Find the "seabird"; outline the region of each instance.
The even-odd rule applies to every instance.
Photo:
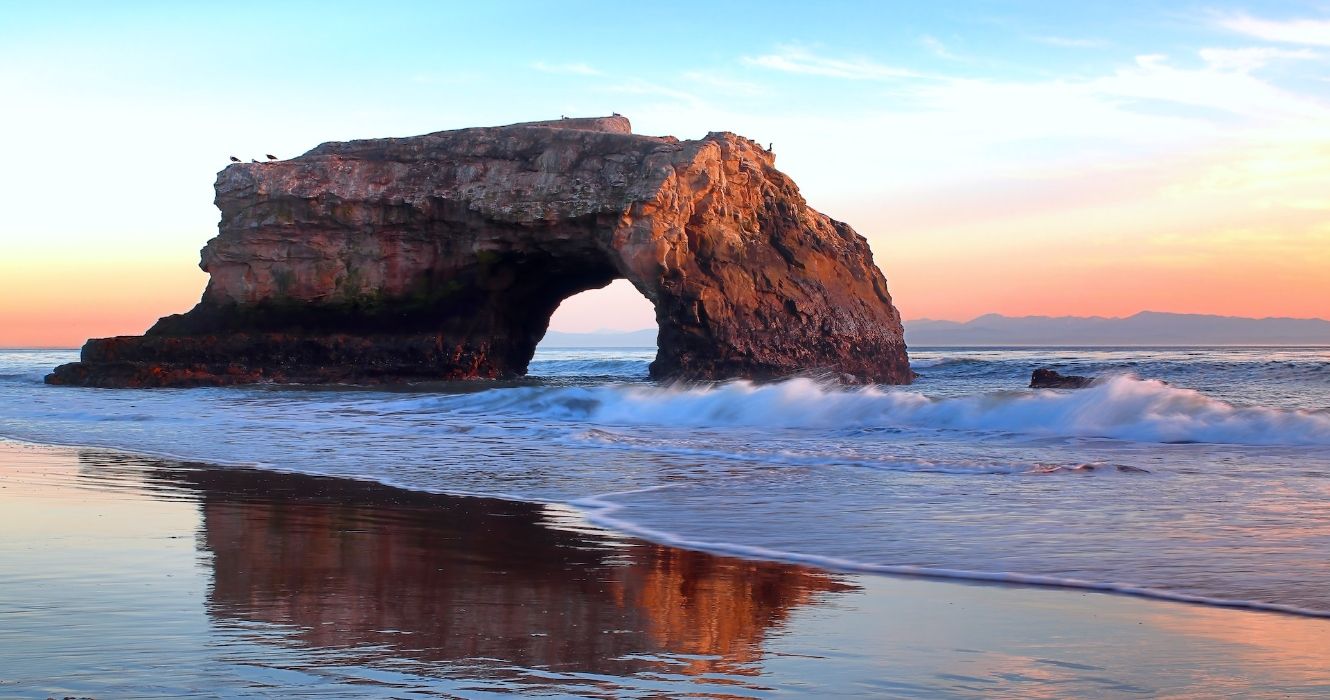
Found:
[[[277,160],[277,156],[270,154],[265,154],[268,160]]]
[[[255,159],[251,159],[251,163],[258,163],[260,162]]]
[[[242,160],[234,156],[230,156],[230,161],[234,163],[238,163]]]

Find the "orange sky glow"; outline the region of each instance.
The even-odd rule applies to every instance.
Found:
[[[964,320],[983,314],[1125,316],[1143,310],[1250,316],[1330,317],[1330,144],[1311,147],[1248,149],[1117,167],[1005,177],[919,192],[889,193],[879,198],[807,192],[813,206],[850,223],[868,237],[904,317]],[[45,250],[31,244],[24,255],[0,259],[0,346],[73,347],[89,337],[142,333],[157,317],[190,309],[207,283],[194,252],[213,232],[198,225],[188,233],[173,234],[170,249],[140,254],[131,235],[114,254],[90,245],[90,252]],[[568,301],[550,325],[563,331],[628,330],[649,327],[655,322],[649,303],[624,282]],[[142,237],[145,250],[163,236]]]
[[[492,51],[528,56],[469,74],[444,55],[430,60],[449,69],[385,78],[395,70],[353,71],[366,60],[426,66],[420,55],[323,54],[323,44],[307,47],[321,69],[294,77],[240,70],[201,71],[236,35],[211,33],[154,32],[180,18],[108,13],[86,27],[34,23],[0,46],[0,91],[22,108],[0,111],[0,129],[11,135],[6,158],[24,167],[0,169],[0,190],[13,203],[0,226],[0,346],[76,347],[89,337],[141,333],[158,317],[193,307],[207,280],[197,268],[199,248],[217,232],[211,186],[227,155],[298,154],[325,140],[416,134],[451,128],[617,111],[631,117],[635,132],[694,138],[722,128],[775,144],[776,165],[798,183],[811,206],[866,235],[904,318],[965,320],[984,314],[1126,316],[1144,310],[1248,316],[1330,317],[1330,100],[1324,78],[1330,43],[1303,23],[1233,14],[1163,15],[1107,12],[1098,20],[1065,16],[1069,31],[1112,30],[1113,36],[1054,42],[935,17],[950,32],[882,41],[875,30],[855,49],[836,50],[848,27],[836,22],[837,44],[820,40],[810,15],[806,42],[727,36],[706,58],[588,53],[555,62],[548,46],[501,46],[503,36],[467,37]],[[550,326],[565,331],[636,330],[655,322],[649,303],[624,282],[565,303]],[[391,90],[402,99],[346,108],[347,79],[364,91]],[[303,95],[299,100],[235,101],[235,91]],[[362,33],[361,23],[327,29]]]

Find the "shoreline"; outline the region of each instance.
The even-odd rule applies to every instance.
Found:
[[[0,668],[23,669],[28,676],[0,679],[0,696],[50,678],[32,695],[174,695],[314,684],[322,695],[393,694],[407,687],[454,693],[533,691],[596,695],[609,683],[616,695],[695,692],[761,697],[773,691],[916,696],[1009,693],[1131,696],[1211,690],[1312,696],[1330,689],[1329,621],[1051,588],[857,574],[687,550],[605,530],[567,506],[408,491],[372,482],[160,460],[103,448],[83,449],[1,439],[0,618],[14,624],[0,627]],[[151,669],[167,662],[179,665],[180,680],[162,692],[143,692],[138,683],[160,683]],[[109,686],[96,670],[112,667],[128,686]],[[218,647],[225,679],[215,679]],[[886,667],[896,685],[880,685]]]
[[[832,573],[895,577],[964,584],[989,585],[1085,592],[1170,603],[1266,613],[1314,619],[1330,619],[1330,611],[1257,601],[1218,598],[1127,583],[1094,581],[1015,572],[998,572],[856,562],[834,557],[800,554],[760,547],[689,539],[612,517],[623,506],[603,499],[613,496],[647,492],[669,487],[656,486],[577,498],[566,501],[538,499],[515,494],[444,489],[432,490],[368,478],[359,478],[338,474],[283,469],[273,465],[251,462],[202,461],[183,456],[88,444],[47,443],[0,435],[0,450],[8,442],[38,447],[103,450],[148,459],[275,474],[288,474],[352,482],[424,494],[496,500],[542,506],[576,508],[591,523],[607,531],[661,545],[724,557],[734,557],[754,561],[814,567]]]
[[[1124,583],[1091,581],[1033,574],[938,568],[907,565],[873,564],[819,555],[801,555],[761,547],[690,540],[614,518],[608,514],[620,509],[619,505],[606,502],[601,511],[587,513],[588,520],[608,529],[657,543],[717,555],[816,567],[829,572],[921,579],[931,581],[1078,591],[1162,602],[1330,620],[1330,611],[1256,601],[1217,598]],[[598,501],[601,495],[575,500],[573,506]]]

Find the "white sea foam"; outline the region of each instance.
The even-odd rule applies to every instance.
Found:
[[[1040,473],[1040,468],[1047,465],[1015,464],[998,464],[991,461],[944,462],[922,459],[908,459],[879,454],[832,455],[819,451],[799,452],[788,450],[773,450],[755,446],[745,450],[725,450],[691,444],[677,444],[675,440],[660,440],[622,435],[598,429],[590,429],[573,437],[574,441],[597,444],[609,449],[617,449],[632,453],[642,452],[748,463],[756,461],[765,465],[804,468],[819,468],[833,462],[837,467],[851,467],[889,471],[967,475],[982,474],[1027,474]],[[1070,470],[1087,465],[1067,465],[1065,469]],[[1060,465],[1050,465],[1059,468],[1065,468]]]
[[[982,431],[1049,437],[1097,437],[1156,443],[1191,442],[1261,445],[1330,445],[1330,412],[1232,405],[1195,391],[1170,386],[1162,382],[1118,376],[1086,389],[1074,391],[1016,390],[950,398],[932,398],[916,391],[871,387],[848,390],[804,378],[763,385],[740,381],[706,386],[616,386],[514,389],[442,399],[440,408],[466,413],[518,412],[539,414],[547,418],[624,425],[662,425],[706,427],[829,428],[864,427]]]

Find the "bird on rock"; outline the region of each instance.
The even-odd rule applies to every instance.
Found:
[[[234,163],[238,163],[242,160],[234,156],[230,156],[230,161]]]

